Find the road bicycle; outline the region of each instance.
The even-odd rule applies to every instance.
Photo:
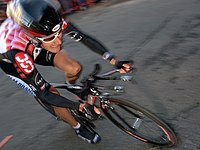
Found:
[[[74,85],[55,83],[51,83],[52,86],[58,89],[64,89],[69,91],[75,94],[82,99],[87,99],[87,95],[95,97],[95,106],[100,109],[107,118],[115,125],[120,129],[129,135],[146,143],[149,143],[154,145],[163,146],[172,146],[176,144],[177,140],[175,135],[172,129],[163,121],[149,110],[133,102],[133,99],[129,100],[122,100],[121,98],[113,97],[110,91],[111,89],[115,92],[119,93],[123,92],[124,88],[123,86],[110,86],[98,85],[96,81],[105,80],[114,80],[131,81],[132,76],[127,75],[123,75],[119,77],[113,75],[117,72],[119,72],[119,69],[115,69],[99,75],[101,69],[100,65],[96,64],[93,72],[86,77],[81,81],[82,85]],[[82,112],[80,112],[77,110],[70,110],[77,121],[86,126],[91,130],[94,131],[95,125],[92,119]],[[100,117],[96,119],[103,119]]]

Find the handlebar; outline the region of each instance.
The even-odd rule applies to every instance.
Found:
[[[130,77],[128,76],[121,76],[120,78],[112,76],[110,75],[116,74],[114,73],[120,72],[120,68],[119,70],[118,67],[105,73],[101,74],[98,73],[101,71],[101,67],[100,64],[95,64],[95,67],[93,72],[88,75],[88,78],[83,79],[81,82],[82,83],[86,80],[90,81],[99,80],[120,80],[120,79],[124,81],[129,81],[130,79]],[[132,65],[129,72],[131,72],[133,69],[133,61],[124,61],[125,63],[130,64]]]

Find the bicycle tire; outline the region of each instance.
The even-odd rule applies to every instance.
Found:
[[[140,106],[137,104],[133,102],[125,100],[121,100],[116,98],[108,98],[108,103],[105,104],[101,103],[101,108],[107,118],[119,128],[129,135],[146,143],[149,143],[160,146],[171,146],[175,145],[177,140],[175,135],[173,131],[170,128],[170,127],[154,114],[145,108]],[[150,126],[151,124],[152,122],[152,126]]]

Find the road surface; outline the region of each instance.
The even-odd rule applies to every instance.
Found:
[[[200,11],[200,0],[128,0],[121,2],[118,0],[111,0],[80,13],[73,14],[69,18],[84,31],[89,34],[94,36],[105,44],[120,59],[133,59],[138,70],[134,78],[137,84],[125,83],[127,90],[127,98],[140,104],[148,108],[162,118],[173,128],[176,133],[178,138],[178,145],[169,149],[173,150],[200,150],[200,107],[199,103],[200,95],[200,64]],[[26,93],[6,77],[4,73],[0,70],[0,121],[0,142],[3,142],[7,137],[7,141],[1,150],[94,150],[127,150],[146,150],[151,146],[147,144],[127,136],[114,126],[107,120],[96,122],[97,130],[102,135],[102,142],[96,145],[91,145],[79,139],[69,125],[57,121],[39,105],[31,96]],[[92,70],[94,63],[101,63],[105,71],[112,67],[97,55],[91,52],[81,44],[64,37],[65,41],[63,46],[66,50],[69,53],[83,64],[84,69],[82,77]],[[38,68],[42,74],[48,81],[59,82],[64,82],[64,77],[63,73],[50,67],[45,68],[38,65]],[[166,150],[169,148],[161,148]],[[125,84],[120,82],[119,84]]]

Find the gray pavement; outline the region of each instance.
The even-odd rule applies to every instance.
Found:
[[[200,150],[200,118],[199,114],[200,110],[199,100],[200,96],[200,76],[200,11],[200,0],[136,0],[122,1],[118,3],[114,0],[107,1],[83,12],[74,14],[68,17],[84,31],[100,40],[121,59],[133,59],[138,70],[135,76],[136,84],[126,83],[127,91],[126,97],[148,108],[166,121],[174,130],[178,138],[178,143],[175,147],[169,148],[161,148],[164,150]],[[39,106],[36,101],[13,83],[0,70],[0,117],[1,121],[0,126],[0,141],[10,135],[14,135],[2,149],[5,150],[63,150],[67,149],[74,150],[90,150],[94,149],[99,150],[109,150],[113,149],[118,150],[123,150],[127,149],[134,150],[145,150],[149,148],[149,145],[129,137],[122,133],[107,120],[96,122],[97,130],[103,138],[102,142],[96,145],[90,145],[76,137],[74,133],[69,126],[61,122],[58,122]],[[82,45],[76,43],[65,37],[64,47],[74,58],[79,59],[83,65],[84,69],[82,77],[93,69],[93,63],[101,63],[103,66],[103,70],[109,70],[111,66],[94,53],[90,53],[89,50]],[[64,77],[62,73],[51,68],[37,67],[48,81],[59,82],[64,82]],[[125,84],[120,82],[119,84]]]

